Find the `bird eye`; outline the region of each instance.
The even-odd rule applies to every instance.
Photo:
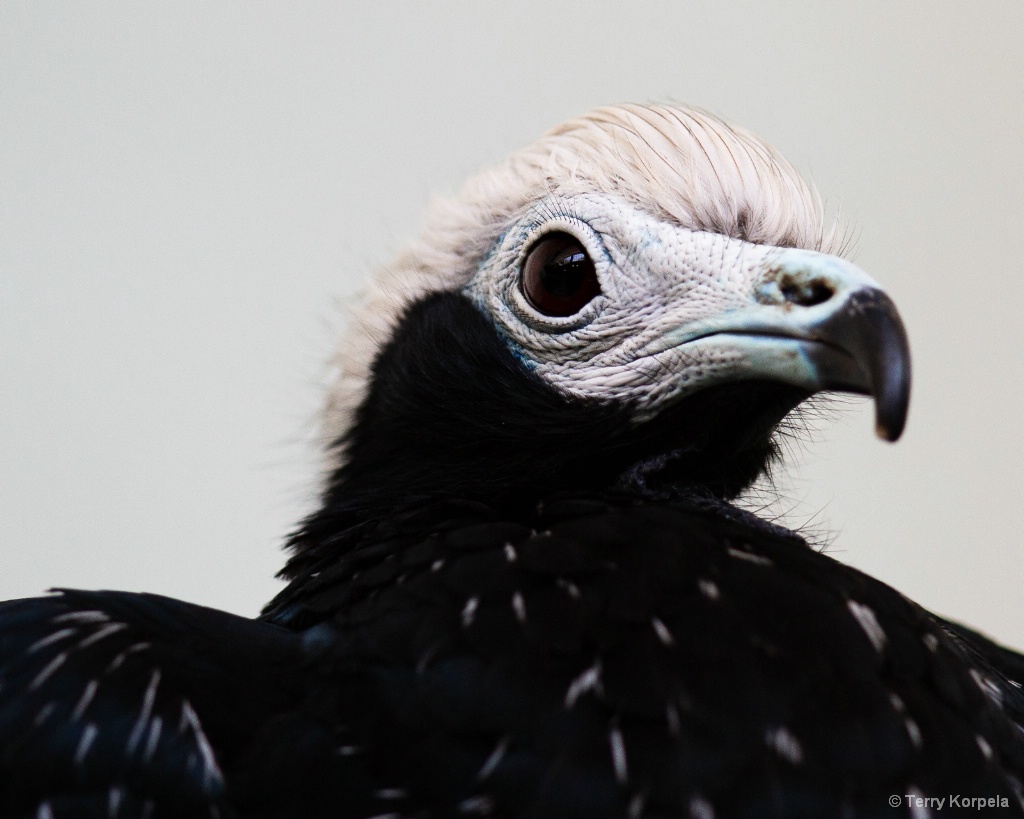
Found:
[[[539,240],[528,252],[522,272],[521,287],[523,294],[534,308],[547,316],[562,317],[573,315],[600,293],[595,265],[578,239],[567,233],[552,233]]]

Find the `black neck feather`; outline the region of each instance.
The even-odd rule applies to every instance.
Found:
[[[776,454],[771,435],[779,420],[806,396],[805,392],[770,382],[746,382],[709,389],[678,403],[647,424],[635,425],[629,404],[586,400],[557,392],[516,356],[488,318],[462,294],[450,292],[431,295],[410,306],[373,366],[370,389],[343,444],[345,462],[330,479],[321,510],[309,518],[290,543],[297,553],[340,546],[338,535],[397,509],[438,498],[478,500],[514,513],[560,491],[618,491],[646,497],[698,494],[726,500],[736,496],[768,468]]]

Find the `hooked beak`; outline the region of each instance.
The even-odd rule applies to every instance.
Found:
[[[853,291],[832,314],[812,328],[818,345],[807,351],[824,389],[833,389],[868,394],[874,398],[877,436],[888,441],[896,441],[903,431],[908,413],[911,377],[909,344],[903,324],[892,300],[880,289],[867,288]],[[850,372],[843,358],[849,359],[854,371]],[[834,348],[840,355],[835,355],[830,348]]]
[[[724,362],[706,383],[747,379],[778,380],[814,392],[835,390],[871,395],[875,402],[876,434],[887,441],[897,441],[904,428],[908,412],[911,376],[910,353],[906,332],[893,302],[867,274],[846,261],[814,251],[774,248],[751,271],[744,305],[731,307],[712,317],[685,322],[666,333],[644,351],[650,353],[672,348],[708,360]]]

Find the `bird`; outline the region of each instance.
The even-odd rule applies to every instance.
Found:
[[[895,442],[908,419],[911,374],[909,341],[894,302],[874,279],[842,256],[842,231],[827,221],[817,191],[768,143],[700,108],[663,103],[608,105],[559,125],[432,207],[420,235],[371,284],[339,348],[323,418],[324,467],[319,506],[289,537],[284,589],[253,619],[151,594],[66,589],[0,604],[0,816],[32,819],[179,817],[531,817],[738,819],[742,817],[909,817],[1024,814],[1024,657],[961,625],[932,614],[883,583],[839,562],[807,539],[736,504],[745,491],[772,476],[808,402],[835,391],[872,396],[877,435]]]

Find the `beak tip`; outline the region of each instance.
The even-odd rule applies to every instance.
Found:
[[[902,428],[893,428],[881,422],[876,422],[876,427],[875,429],[877,437],[887,442],[893,443],[899,439],[902,433]]]
[[[908,400],[903,400],[896,406],[885,406],[877,403],[876,397],[876,410],[875,431],[877,436],[881,439],[891,443],[897,441],[901,436],[905,428],[908,410]],[[908,394],[903,398],[909,398]]]

